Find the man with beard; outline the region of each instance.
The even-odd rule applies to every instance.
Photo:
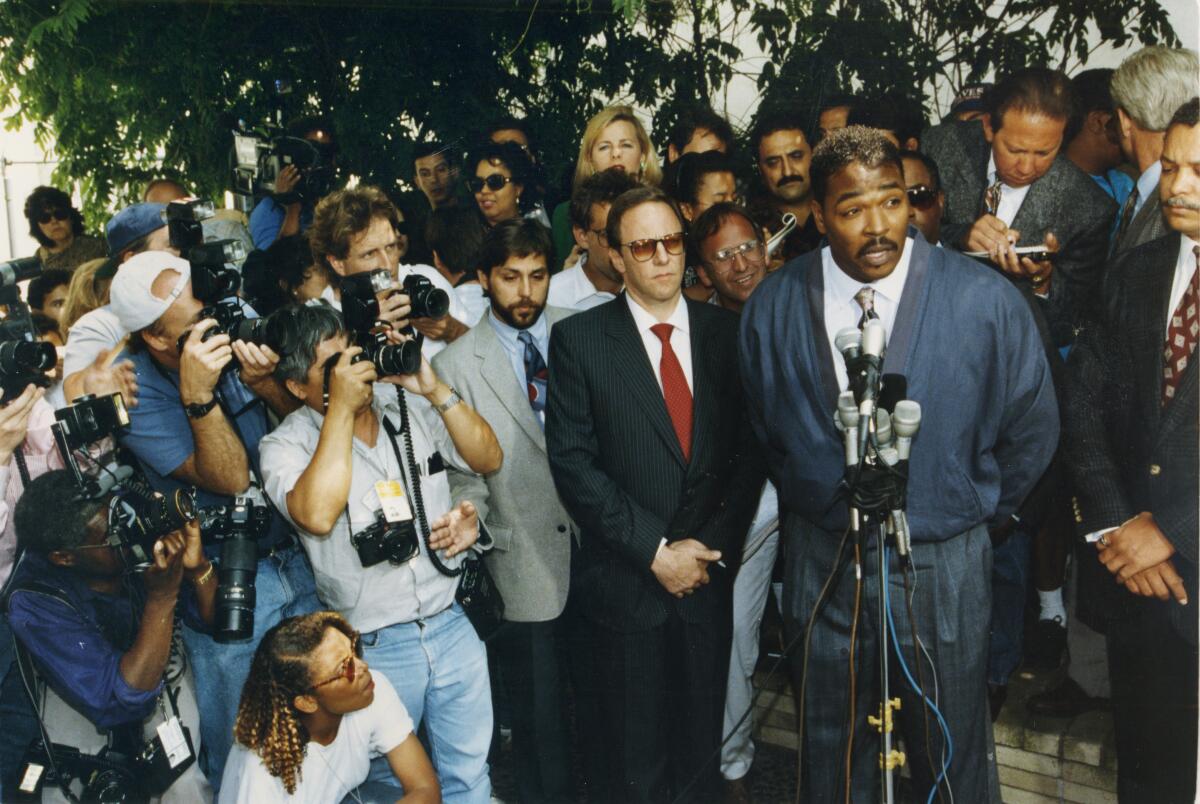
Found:
[[[472,501],[495,542],[495,549],[485,558],[505,605],[505,623],[488,645],[497,658],[509,701],[519,799],[523,802],[556,802],[571,799],[568,732],[566,723],[562,645],[573,629],[565,626],[574,525],[553,488],[544,433],[547,375],[546,359],[551,328],[572,311],[546,307],[552,246],[549,231],[535,220],[516,219],[499,224],[486,234],[477,274],[490,299],[490,310],[474,328],[436,357],[434,367],[492,426],[506,458],[500,470],[484,476],[449,469],[453,498]]]
[[[956,798],[974,802],[1000,801],[985,685],[990,604],[991,523],[1001,524],[1013,513],[1046,467],[1057,443],[1058,418],[1050,373],[1029,306],[1003,277],[953,252],[907,236],[909,213],[901,157],[893,145],[877,130],[854,126],[828,135],[812,157],[813,215],[830,244],[767,277],[742,309],[741,368],[753,425],[765,450],[770,475],[777,483],[787,558],[783,599],[785,625],[792,636],[808,634],[795,664],[798,689],[805,689],[803,800],[824,801],[867,795],[879,786],[879,737],[865,719],[879,714],[877,622],[863,620],[851,651],[857,579],[865,591],[879,587],[879,543],[873,536],[849,546],[847,505],[839,496],[846,454],[832,418],[849,380],[843,357],[835,347],[837,332],[878,318],[889,341],[881,372],[906,376],[906,397],[919,403],[923,414],[907,468],[907,511],[913,545],[903,563],[889,544],[887,561],[896,647],[913,673],[926,660],[926,686],[940,690],[939,708],[954,742],[948,777]],[[903,701],[897,715],[915,790],[924,797],[940,774],[944,738],[932,713],[929,737],[922,732],[924,702],[892,661],[891,692]],[[857,670],[856,704],[851,721],[847,670]],[[935,654],[919,660],[912,630]],[[874,591],[867,591],[862,610],[877,611]],[[912,591],[911,612],[905,604],[905,582]]]
[[[811,215],[809,171],[813,140],[804,114],[789,107],[761,111],[751,136],[751,151],[755,155],[762,190],[749,203],[755,217],[768,233],[780,231],[784,214],[793,214],[796,219],[796,227],[785,240],[778,255],[786,261],[815,248],[821,239]]]

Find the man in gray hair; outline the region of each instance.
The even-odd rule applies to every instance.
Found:
[[[1144,48],[1123,61],[1112,77],[1110,87],[1117,113],[1121,148],[1126,159],[1138,167],[1139,175],[1135,188],[1122,207],[1112,254],[1114,256],[1167,234],[1157,187],[1161,173],[1160,161],[1167,127],[1174,111],[1195,94],[1200,65],[1195,52],[1189,49],[1152,46]]]

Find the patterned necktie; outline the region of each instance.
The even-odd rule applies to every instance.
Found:
[[[1196,266],[1186,289],[1170,320],[1163,354],[1164,358],[1163,387],[1161,403],[1165,406],[1174,396],[1180,380],[1197,345],[1197,337],[1200,332],[1200,317],[1198,317],[1198,300],[1200,300],[1200,246],[1194,246],[1193,251],[1196,258]]]
[[[681,448],[685,461],[690,460],[691,437],[693,412],[693,398],[680,363],[670,343],[673,325],[662,323],[651,326],[651,330],[662,342],[662,354],[660,362],[660,372],[665,403]]]
[[[530,405],[535,414],[540,414],[545,410],[547,395],[547,379],[548,373],[546,364],[531,335],[528,331],[520,331],[517,336],[524,347],[524,361],[527,390]],[[538,421],[542,424],[542,417],[538,415]]]
[[[1127,230],[1134,216],[1134,212],[1140,196],[1139,189],[1135,186],[1122,207],[1115,243],[1119,243]]]
[[[989,215],[998,216],[1002,192],[1002,182],[998,177],[994,184],[987,188],[984,195],[984,212]]]
[[[875,290],[868,286],[864,286],[855,294],[854,299],[863,311],[857,326],[861,330],[868,319],[878,319],[879,317],[875,310],[874,303]]]

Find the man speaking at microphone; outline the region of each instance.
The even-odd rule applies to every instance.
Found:
[[[906,681],[895,651],[943,715],[953,747],[945,774],[957,800],[977,802],[1000,801],[986,692],[991,550],[988,526],[1006,523],[1048,464],[1058,440],[1059,422],[1050,371],[1028,306],[1001,274],[953,252],[932,248],[908,222],[909,209],[900,154],[878,131],[856,126],[831,133],[816,149],[812,162],[813,216],[829,244],[790,263],[765,280],[743,310],[739,356],[750,415],[778,490],[787,556],[784,597],[785,624],[796,643],[792,656],[797,687],[806,671],[801,799],[818,802],[845,798],[874,801],[879,794],[880,735],[865,719],[880,708],[877,538],[866,536],[860,558],[862,596],[856,613],[855,549],[843,535],[848,527],[848,504],[838,491],[847,464],[842,439],[833,422],[839,393],[849,387],[845,363],[835,346],[837,332],[879,319],[888,341],[882,373],[906,377],[906,397],[920,404],[923,416],[908,461],[907,516],[913,544],[907,573],[889,543],[889,601],[899,645],[889,649],[890,695],[901,699],[897,728],[905,743],[915,792],[924,798],[943,771],[945,739],[938,720]],[[926,652],[916,653],[913,625]],[[807,652],[804,635],[812,617]],[[856,678],[853,697],[846,678]]]

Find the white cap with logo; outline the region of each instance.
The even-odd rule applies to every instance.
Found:
[[[110,288],[110,308],[127,332],[139,331],[154,323],[164,314],[190,281],[190,264],[184,259],[164,251],[151,251],[137,254],[119,266]],[[160,274],[168,270],[175,271],[180,275],[164,299],[152,293],[152,286]]]

